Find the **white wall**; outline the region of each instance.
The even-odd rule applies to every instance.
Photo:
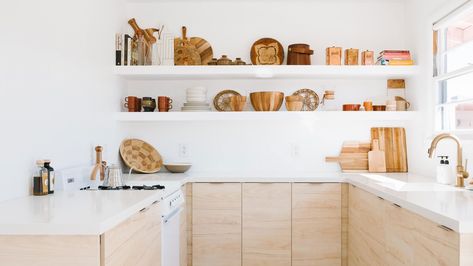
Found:
[[[35,168],[35,160],[43,158],[51,159],[56,169],[92,163],[92,147],[98,144],[104,145],[106,152],[105,156],[110,158],[115,156],[116,142],[116,125],[111,119],[111,112],[118,110],[119,83],[112,73],[112,65],[114,61],[114,33],[120,29],[122,17],[120,1],[108,0],[95,1],[91,0],[74,1],[47,0],[43,1],[20,0],[3,2],[0,9],[0,23],[2,59],[0,65],[0,81],[1,94],[0,115],[1,129],[0,134],[1,144],[0,163],[2,170],[0,176],[0,200],[29,195],[32,178]]]
[[[410,98],[414,99],[420,110],[422,119],[414,124],[411,137],[416,140],[412,143],[411,150],[415,151],[410,162],[411,170],[415,172],[434,177],[436,169],[435,167],[438,163],[439,159],[429,159],[427,155],[427,150],[430,145],[432,139],[435,135],[434,128],[434,93],[432,81],[432,71],[433,67],[432,50],[432,23],[441,18],[466,1],[464,0],[417,0],[407,2],[406,10],[407,26],[407,42],[411,49],[417,51],[416,55],[416,59],[422,70],[420,75],[416,78],[411,80],[412,84],[418,89],[409,91]],[[451,165],[456,166],[456,146],[453,141],[448,140],[440,143],[437,149],[436,155],[447,155],[451,156]],[[464,147],[464,158],[468,158],[473,159],[473,143],[471,135],[462,135],[462,139]]]
[[[135,17],[142,27],[165,24],[167,30],[180,36],[180,27],[185,24],[188,28],[188,35],[204,37],[212,44],[215,57],[226,54],[233,58],[241,57],[249,63],[249,53],[252,43],[263,36],[277,38],[287,50],[288,44],[300,42],[309,43],[316,53],[312,58],[313,64],[325,64],[325,48],[334,45],[379,51],[385,49],[405,49],[404,1],[272,1],[269,5],[268,1],[214,1],[194,3],[190,1],[177,2],[129,4],[126,9],[129,17]],[[343,140],[369,140],[369,129],[373,126],[408,126],[402,122],[316,121],[255,121],[225,122],[183,122],[144,124],[126,123],[122,125],[129,137],[143,138],[157,147],[166,161],[189,161],[194,163],[193,172],[228,172],[236,174],[266,174],[271,173],[286,174],[339,172],[339,165],[324,163],[325,156],[338,155]],[[312,88],[322,97],[324,89],[335,89],[338,106],[344,103],[358,103],[368,99],[384,101],[387,93],[385,80],[216,80],[209,81],[187,80],[183,81],[129,81],[123,95],[151,96],[166,95],[173,97],[175,109],[179,109],[185,98],[185,88],[200,85],[209,88],[208,99],[210,103],[218,91],[225,89],[234,89],[245,95],[251,91],[268,90],[279,90],[289,94],[301,88]],[[179,143],[189,145],[189,158],[179,158]],[[298,151],[298,156],[291,155],[294,145]]]

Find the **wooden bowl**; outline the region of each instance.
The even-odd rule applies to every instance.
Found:
[[[386,105],[373,105],[373,111],[386,111]]]
[[[230,104],[229,104],[232,111],[243,111],[244,108],[246,104],[247,97],[246,96],[242,96],[239,95],[235,96],[230,97]]]
[[[188,163],[166,163],[168,164],[164,164],[164,166],[169,172],[174,173],[183,173],[187,171],[191,168],[192,164]]]
[[[285,103],[287,111],[302,111],[303,105],[304,103],[301,101],[286,101],[286,103]]]
[[[344,104],[343,107],[343,111],[359,111],[361,106],[360,104]]]
[[[267,91],[265,92],[258,92],[250,93],[250,98],[252,105],[256,112],[257,111],[277,111],[281,108],[284,98],[284,93],[282,92],[271,91]]]
[[[303,102],[304,98],[302,96],[298,95],[289,95],[291,96],[286,96],[285,98],[286,102]]]
[[[136,139],[124,139],[119,148],[120,155],[124,162],[127,167],[131,168],[135,171],[141,173],[149,174],[158,172],[163,164],[162,158],[158,151],[151,145],[142,140]]]

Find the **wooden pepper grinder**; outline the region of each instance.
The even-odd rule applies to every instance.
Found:
[[[105,174],[106,162],[102,160],[103,147],[101,146],[96,146],[95,148],[96,156],[96,160],[95,165],[92,171],[92,173],[90,177],[90,180],[96,180],[96,177],[97,171],[100,171],[100,179],[102,182],[105,178]]]

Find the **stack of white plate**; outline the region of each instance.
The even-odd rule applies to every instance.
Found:
[[[181,109],[182,111],[191,112],[195,112],[210,111],[211,109],[209,103],[206,102],[206,96],[207,92],[206,88],[202,87],[195,87],[193,88],[188,88],[186,91],[186,97],[187,101]]]

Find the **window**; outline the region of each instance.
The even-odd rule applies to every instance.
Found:
[[[440,22],[434,24],[434,80],[436,100],[436,131],[473,131],[473,3],[470,1],[444,18]]]

